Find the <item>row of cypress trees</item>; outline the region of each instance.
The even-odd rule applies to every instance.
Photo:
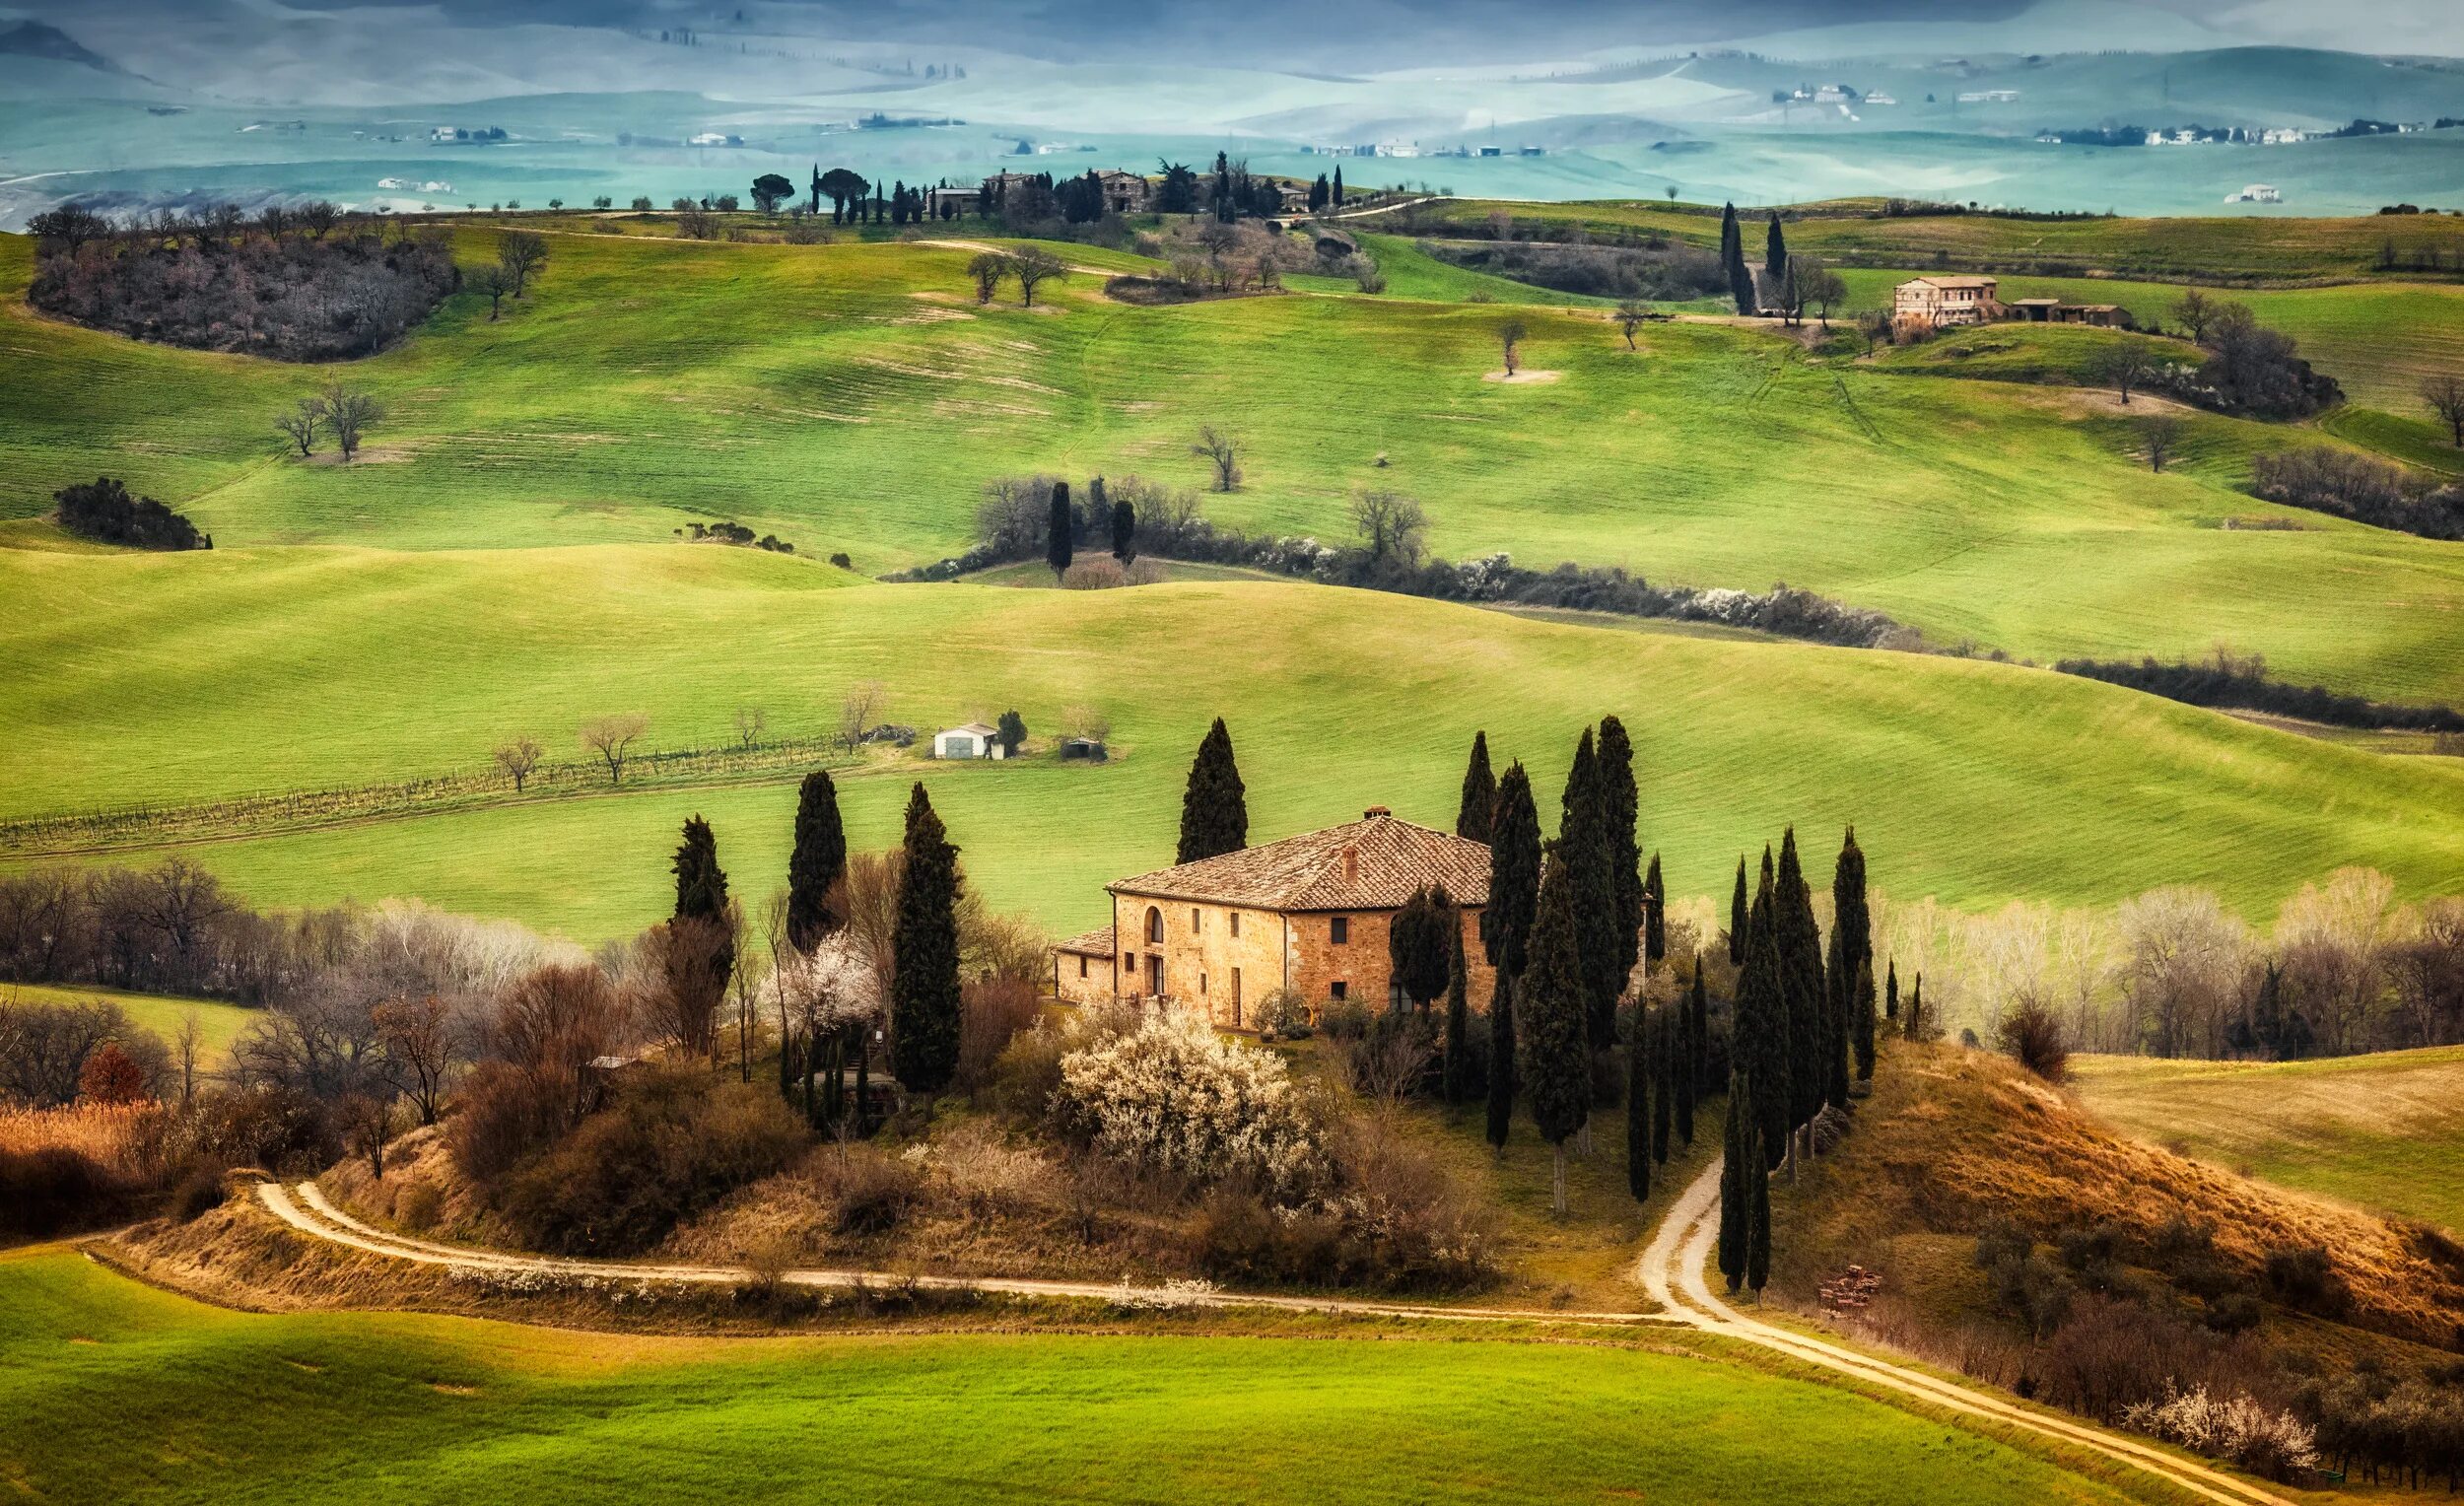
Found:
[[[1751,904],[1745,904],[1745,864],[1742,857],[1732,903],[1731,951],[1740,968],[1736,991],[1728,1124],[1724,1145],[1720,1266],[1732,1292],[1745,1285],[1758,1292],[1767,1278],[1769,1260],[1768,1175],[1784,1164],[1793,1178],[1798,1155],[1812,1150],[1814,1121],[1826,1110],[1846,1111],[1854,1081],[1870,1081],[1875,1063],[1875,994],[1865,858],[1850,827],[1832,876],[1833,922],[1826,957],[1792,827],[1785,832],[1776,862],[1766,845]]]
[[[1112,555],[1126,567],[1135,556],[1136,516],[1134,506],[1128,498],[1108,499],[1105,479],[1098,475],[1089,482],[1089,527],[1108,521]],[[1079,524],[1066,480],[1054,482],[1049,504],[1047,563],[1057,576],[1066,572],[1075,558],[1075,537]]]

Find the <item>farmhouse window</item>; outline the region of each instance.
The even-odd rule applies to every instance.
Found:
[[[1089,966],[1087,957],[1081,956],[1078,960],[1078,976],[1082,979],[1089,977]]]
[[[1332,983],[1330,987],[1331,996],[1335,1001],[1343,1001],[1347,995],[1347,983],[1339,980]]]
[[[1206,975],[1201,972],[1198,976],[1198,992],[1201,996],[1206,994],[1208,991]]]
[[[1146,940],[1150,943],[1160,944],[1164,940],[1163,922],[1159,909],[1150,906],[1146,918]]]
[[[1229,924],[1230,933],[1232,937],[1237,938],[1241,935],[1241,914],[1236,911],[1230,914]]]
[[[1330,924],[1330,940],[1332,944],[1339,945],[1348,944],[1349,933],[1348,917],[1338,916],[1332,918]]]
[[[1191,911],[1191,928],[1194,934],[1202,929],[1202,921],[1201,912],[1194,906]]]

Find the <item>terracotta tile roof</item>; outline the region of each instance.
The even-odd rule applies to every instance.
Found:
[[[1116,949],[1115,927],[1109,924],[1081,933],[1058,944],[1053,949],[1058,952],[1105,957],[1113,955]]]
[[[1107,887],[1117,893],[1294,912],[1394,909],[1402,906],[1416,888],[1441,882],[1457,903],[1473,907],[1485,905],[1489,880],[1489,852],[1487,846],[1397,818],[1375,806],[1362,820],[1118,881]]]

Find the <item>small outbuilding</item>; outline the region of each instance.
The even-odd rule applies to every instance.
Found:
[[[1073,735],[1061,738],[1058,747],[1058,757],[1063,761],[1082,761],[1101,763],[1109,761],[1106,742],[1097,738]]]
[[[971,722],[937,732],[932,739],[932,756],[936,759],[1004,759],[1007,750],[1000,741],[997,728],[984,723]]]

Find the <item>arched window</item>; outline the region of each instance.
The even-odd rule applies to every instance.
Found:
[[[1150,907],[1146,914],[1146,938],[1149,943],[1159,944],[1164,940],[1162,916],[1158,908]]]

